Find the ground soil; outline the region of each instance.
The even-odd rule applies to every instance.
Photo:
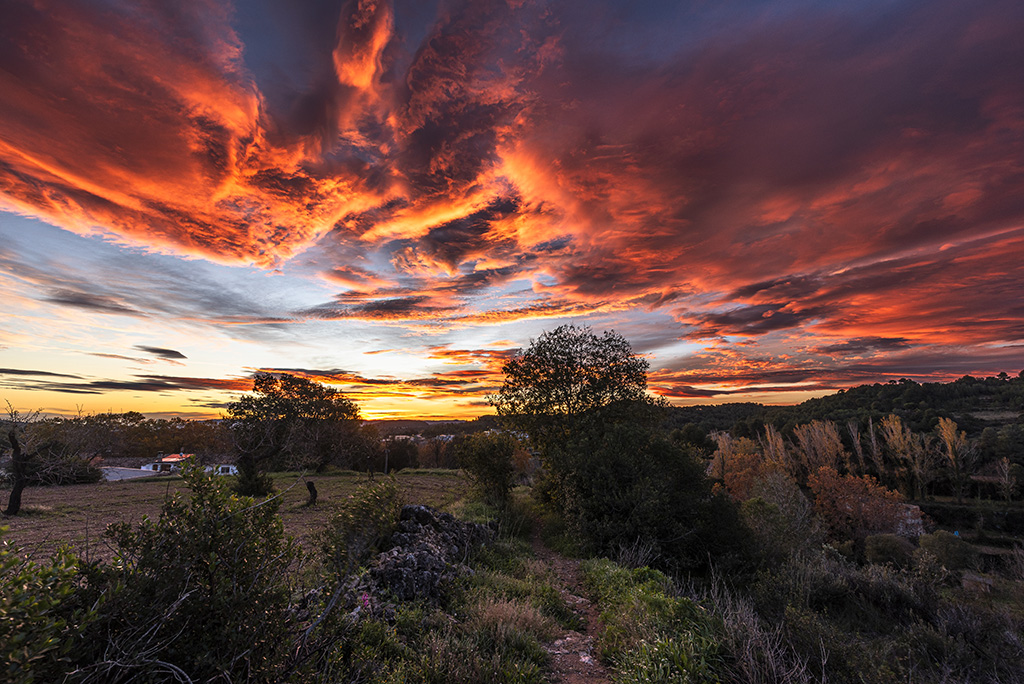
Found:
[[[34,487],[25,489],[21,515],[9,517],[0,516],[0,525],[10,528],[3,538],[29,556],[39,559],[46,558],[60,545],[66,544],[87,560],[109,560],[115,553],[103,534],[109,524],[125,521],[132,523],[140,521],[143,516],[158,518],[165,497],[185,489],[183,480],[176,476],[162,475],[148,478],[59,487]],[[286,532],[296,537],[301,545],[309,550],[315,547],[314,537],[337,511],[340,504],[360,485],[367,481],[366,474],[343,473],[327,475],[274,474],[274,481],[280,500],[280,511]],[[426,504],[442,508],[462,498],[468,489],[468,483],[453,471],[421,472],[414,474],[400,473],[397,477],[405,502]],[[308,491],[304,483],[309,479],[315,482],[319,493],[317,505],[307,508]],[[0,503],[6,502],[8,492],[0,490]]]
[[[599,662],[595,647],[596,638],[599,632],[599,610],[585,595],[581,580],[580,561],[560,555],[544,545],[539,532],[535,532],[532,541],[534,555],[549,567],[556,579],[555,584],[565,601],[581,618],[583,625],[580,630],[565,630],[552,642],[544,646],[551,656],[551,681],[560,684],[610,683],[612,679],[609,670]]]

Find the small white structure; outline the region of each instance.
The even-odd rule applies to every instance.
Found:
[[[167,456],[159,456],[157,461],[145,465],[140,468],[143,470],[152,471],[156,473],[166,473],[177,472],[181,461],[194,457],[194,454],[190,454],[181,453]],[[222,464],[213,466],[204,466],[205,472],[217,475],[237,475],[238,471],[236,466],[232,464]]]
[[[169,462],[159,461],[151,463],[142,466],[141,469],[161,473],[169,473],[178,470],[178,465],[174,462]]]

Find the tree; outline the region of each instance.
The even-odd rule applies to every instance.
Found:
[[[844,447],[837,427],[833,422],[815,420],[809,423],[797,426],[794,430],[794,434],[800,466],[799,480],[804,482],[810,474],[817,472],[819,468],[826,467],[838,468],[842,464],[849,464],[849,456]]]
[[[515,481],[516,470],[514,456],[520,446],[517,440],[507,433],[485,433],[473,434],[460,443],[456,451],[459,465],[465,470],[480,490],[486,503],[497,506],[506,506]]]
[[[584,433],[599,435],[613,425],[624,423],[636,425],[652,424],[662,405],[646,394],[647,361],[633,353],[629,344],[620,334],[607,331],[598,336],[587,327],[565,325],[543,334],[524,351],[520,349],[504,366],[505,380],[498,394],[488,397],[504,425],[513,430],[526,433],[539,451],[546,470],[539,485],[540,493],[560,507],[564,506],[568,493],[563,487],[576,464],[571,451],[561,448],[568,441]]]
[[[502,368],[505,378],[499,393],[488,398],[506,424],[528,433],[537,446],[544,450],[555,440],[563,439],[577,428],[582,417],[607,407],[651,402],[646,392],[648,362],[633,353],[627,339],[612,331],[606,331],[599,337],[588,327],[563,325],[534,339],[527,351],[519,350]]]
[[[898,533],[904,525],[912,525],[900,494],[886,488],[869,476],[840,475],[836,469],[829,466],[824,466],[810,476],[808,484],[814,496],[814,508],[836,539],[863,538],[870,534],[885,533]]]
[[[892,453],[893,461],[900,465],[894,466],[894,471],[905,476],[902,479],[908,480],[906,490],[919,500],[927,494],[927,486],[934,477],[935,455],[930,438],[913,432],[910,428],[905,426],[899,416],[891,414],[882,419],[881,430],[887,446]]]
[[[99,481],[103,474],[83,456],[83,431],[77,422],[58,418],[42,419],[38,410],[24,414],[16,410],[8,403],[9,422],[7,437],[11,452],[10,471],[6,478],[11,483],[11,491],[4,514],[10,516],[19,515],[24,488],[31,485],[57,485],[91,483]]]
[[[10,516],[19,515],[21,504],[22,494],[27,482],[28,461],[31,456],[24,453],[17,438],[15,429],[12,425],[8,435],[12,450],[12,459],[11,472],[12,488],[4,514]]]
[[[307,379],[287,374],[257,373],[254,378],[253,392],[228,405],[228,417],[233,420],[232,429],[239,454],[238,462],[243,489],[250,493],[259,493],[268,483],[258,475],[258,471],[267,464],[307,468],[312,467],[320,471],[336,457],[339,446],[348,440],[358,430],[359,408],[339,390]]]
[[[957,503],[962,503],[964,490],[974,464],[975,452],[975,445],[967,439],[965,432],[959,431],[956,423],[949,418],[940,418],[936,429],[940,440],[945,448],[945,455]]]
[[[671,569],[706,568],[712,559],[721,568],[746,553],[748,538],[737,511],[726,495],[715,493],[692,449],[673,442],[655,428],[631,423],[618,423],[601,430],[584,430],[554,448],[564,453],[559,462],[570,464],[562,484],[565,516],[578,541],[586,551],[598,554],[641,556],[644,563]]]

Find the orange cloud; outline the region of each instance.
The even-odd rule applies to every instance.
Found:
[[[174,311],[182,320],[218,325],[352,321],[424,334],[543,319],[629,320],[645,337],[704,345],[692,374],[665,375],[657,384],[665,394],[679,397],[752,386],[820,388],[870,372],[897,373],[878,359],[961,367],[920,350],[960,348],[977,357],[1024,337],[1020,255],[1024,247],[1024,96],[1022,90],[1024,10],[1011,1],[895,6],[883,26],[865,9],[778,4],[767,14],[754,5],[730,8],[728,23],[710,10],[675,11],[533,2],[450,2],[440,12],[377,0],[291,7],[270,20],[214,0],[183,0],[172,13],[148,4],[18,1],[5,16],[0,67],[0,206],[80,233],[215,262],[272,268],[299,263],[339,290],[294,311]],[[96,315],[173,315],[136,293],[34,274],[18,276],[42,289],[39,301]],[[362,393],[372,386],[411,396],[470,396],[495,382],[463,374],[383,384],[348,378]],[[428,353],[495,372],[496,357],[444,356],[436,347]],[[25,273],[16,255],[2,255],[5,272]]]

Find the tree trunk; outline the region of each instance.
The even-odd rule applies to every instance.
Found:
[[[27,464],[29,457],[24,456],[14,430],[12,428],[8,435],[12,450],[12,488],[7,507],[4,513],[9,516],[17,515],[20,511],[22,494],[27,482]]]
[[[317,490],[315,484],[311,481],[307,481],[306,484],[309,493],[309,497],[306,505],[311,506],[316,504],[318,495]]]

